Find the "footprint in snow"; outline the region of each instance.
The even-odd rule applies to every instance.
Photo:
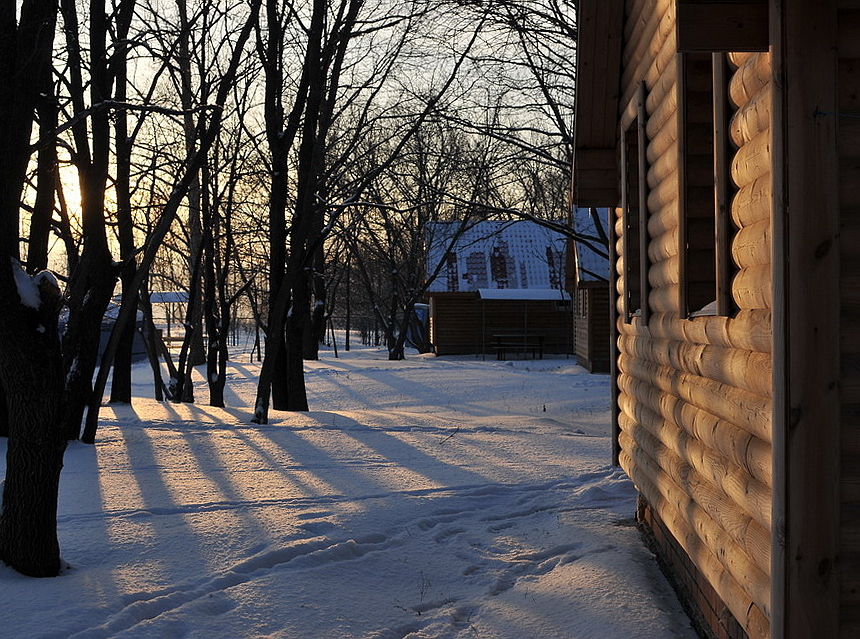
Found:
[[[331,531],[336,528],[336,525],[328,521],[320,521],[316,522],[311,522],[303,524],[299,527],[315,535],[322,535]]]

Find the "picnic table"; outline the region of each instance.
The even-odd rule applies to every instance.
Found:
[[[505,360],[509,352],[516,354],[520,352],[523,356],[530,352],[533,359],[543,359],[543,353],[545,336],[543,334],[529,333],[505,333],[505,334],[493,334],[493,348],[496,352],[497,360]]]

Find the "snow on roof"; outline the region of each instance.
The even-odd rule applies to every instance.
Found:
[[[188,293],[185,291],[157,291],[150,293],[150,299],[151,303],[186,303],[188,300]]]
[[[605,254],[600,254],[582,242],[576,242],[574,247],[577,270],[577,281],[607,281],[609,276],[609,261]],[[574,230],[577,234],[582,236],[598,238],[599,234],[589,208],[577,208],[573,216]],[[604,230],[607,229],[608,219],[608,208],[599,208],[597,213]],[[595,241],[594,245],[604,251],[608,250],[599,241]]]
[[[444,261],[438,276],[428,288],[429,292],[475,291],[479,289],[559,289],[564,283],[564,269],[567,240],[562,234],[548,229],[530,221],[484,221],[466,230],[455,242],[450,254],[444,255],[459,227],[459,223],[437,223],[429,225],[426,238],[427,250],[427,272],[433,273],[439,264]]]
[[[478,289],[479,297],[483,299],[494,300],[527,300],[531,301],[540,300],[570,300],[569,294],[563,290],[551,289]]]

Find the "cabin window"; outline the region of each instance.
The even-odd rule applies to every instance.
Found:
[[[723,53],[681,53],[679,57],[679,144],[681,195],[680,204],[681,242],[681,312],[688,317],[707,315],[728,315],[733,312],[730,287],[732,272],[730,253],[731,232],[730,205],[732,189],[729,177],[730,150],[728,136],[728,119],[731,113],[728,104],[726,62]]]
[[[622,256],[624,268],[623,298],[624,318],[628,324],[634,316],[639,316],[643,322],[647,322],[649,317],[648,298],[649,289],[648,274],[650,263],[648,256],[647,203],[647,147],[645,97],[645,83],[641,82],[632,106],[635,116],[627,126],[622,126],[621,136],[622,202],[623,235],[622,240]]]
[[[576,291],[576,317],[583,319],[588,318],[588,290],[585,288],[578,288]]]

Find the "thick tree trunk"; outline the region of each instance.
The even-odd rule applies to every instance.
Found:
[[[8,404],[7,404],[5,392],[1,383],[0,386],[0,437],[8,437],[9,433],[9,425]]]
[[[57,287],[46,282],[41,288],[41,307],[37,310],[5,299],[0,314],[0,381],[8,401],[9,431],[6,478],[3,490],[3,508],[0,517],[0,559],[23,574],[36,577],[56,576],[60,570],[59,546],[56,531],[56,515],[59,480],[66,443],[65,433],[58,420],[63,386],[62,361],[56,327],[60,296]],[[12,299],[7,278],[5,284],[0,281],[0,289]]]
[[[32,80],[49,78],[57,8],[56,3],[31,0],[5,4],[0,19],[0,175],[0,413],[0,429],[8,432],[7,464],[0,521],[0,558],[20,572],[34,576],[54,576],[60,571],[59,545],[56,534],[56,512],[59,477],[66,439],[56,419],[62,388],[62,364],[57,328],[60,294],[56,285],[39,290],[40,301],[29,298],[27,307],[19,302],[20,283],[27,277],[12,258],[18,258],[20,199],[27,167],[31,159],[30,140],[34,110],[44,84]],[[33,238],[33,255],[43,253],[40,236]]]
[[[267,354],[270,348],[274,349],[272,359],[272,368],[270,380],[272,408],[276,410],[289,410],[289,387],[288,380],[289,376],[288,353],[286,342],[286,328],[282,327],[281,337],[279,341],[267,337],[266,344]]]
[[[56,532],[56,515],[60,475],[66,443],[65,437],[47,444],[39,440],[39,436],[50,430],[60,432],[53,407],[48,409],[40,402],[45,396],[34,397],[30,394],[22,397],[23,402],[12,402],[10,409],[11,419],[19,425],[16,429],[27,434],[10,438],[7,451],[7,471],[3,491],[3,511],[0,517],[0,559],[22,574],[34,577],[52,577],[58,575],[61,569],[58,538]],[[32,407],[37,407],[38,414],[33,414]],[[30,406],[22,406],[25,401]]]
[[[287,380],[288,402],[286,411],[305,411],[309,410],[304,375],[304,361],[302,345],[304,330],[302,318],[290,319],[287,323]]]

